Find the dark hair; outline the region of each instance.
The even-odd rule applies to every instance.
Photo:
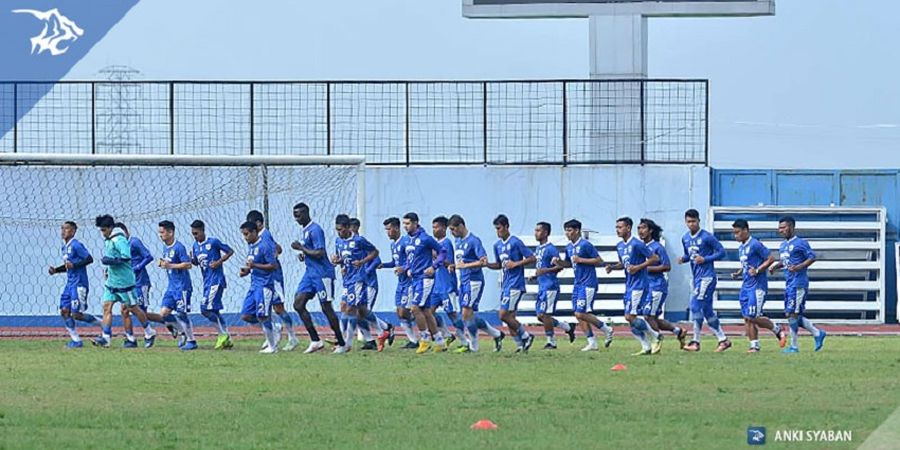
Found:
[[[361,225],[361,223],[359,219],[357,218],[350,218],[349,225],[352,226],[360,227]]]
[[[160,222],[159,222],[158,226],[163,228],[169,231],[174,231],[175,227],[174,223],[168,220],[164,220]]]
[[[617,219],[616,222],[621,222],[625,223],[628,227],[633,227],[633,220],[629,217],[621,217]]]
[[[263,214],[259,211],[257,210],[253,210],[249,212],[248,213],[246,217],[246,221],[251,222],[260,222],[264,223],[265,222]]]
[[[508,228],[509,226],[509,221],[507,216],[503,214],[499,214],[493,221],[493,225],[497,226],[498,225]]]
[[[539,227],[540,227],[549,235],[551,231],[551,225],[547,222],[539,222],[535,225]]]
[[[95,226],[99,228],[113,228],[115,224],[115,220],[112,216],[107,214],[108,215],[101,215],[96,217],[95,222]]]
[[[457,214],[454,214],[450,217],[448,222],[450,227],[451,226],[456,227],[461,225],[465,225],[465,221],[462,216],[461,216]]]
[[[796,223],[795,219],[791,216],[784,216],[779,219],[779,223],[786,223],[790,225],[791,227],[795,227]]]
[[[732,226],[733,228],[737,228],[750,231],[749,230],[749,224],[747,220],[743,219],[738,219],[733,222]]]
[[[336,216],[335,220],[335,224],[344,227],[349,227],[350,225],[350,218],[348,215],[344,214],[340,214]]]
[[[124,223],[120,222],[116,222],[114,225],[114,227],[122,229],[123,231],[127,233],[128,231],[128,230]]]
[[[242,230],[246,230],[250,232],[258,232],[258,229],[256,223],[252,221],[249,220],[245,222],[240,226],[241,231]]]
[[[406,219],[415,222],[419,223],[419,218],[417,214],[414,212],[409,212],[403,216],[403,219]]]
[[[390,226],[399,228],[400,226],[400,219],[396,217],[389,217],[383,221],[383,225],[387,226],[390,225]]]
[[[699,220],[700,216],[699,212],[695,209],[689,209],[685,211],[685,218],[690,218]]]
[[[77,224],[73,221],[65,221],[64,224],[76,230],[78,229]]]
[[[446,228],[447,227],[449,226],[449,219],[444,216],[438,216],[433,219],[432,224],[436,223]]]
[[[205,232],[205,223],[201,220],[198,219],[193,221],[190,226],[191,228],[196,229],[204,230]]]
[[[302,202],[301,202],[294,205],[293,209],[305,210],[307,211],[309,210],[309,206]]]
[[[663,229],[657,224],[653,220],[646,218],[640,219],[640,223],[648,227],[650,231],[652,240],[659,241]]]
[[[564,223],[564,229],[570,229],[568,228],[579,230],[583,229],[582,228],[582,223],[576,219],[572,219]]]

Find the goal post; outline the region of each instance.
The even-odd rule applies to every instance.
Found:
[[[0,326],[40,324],[58,314],[59,297],[65,283],[65,274],[50,276],[46,268],[62,264],[60,227],[66,220],[78,224],[76,238],[85,245],[96,261],[87,268],[90,285],[89,312],[98,313],[104,278],[100,262],[104,242],[93,222],[96,215],[109,214],[126,225],[131,235],[140,239],[156,258],[164,247],[158,236],[158,222],[169,219],[176,224],[176,238],[190,250],[194,240],[190,233],[190,223],[197,218],[205,222],[208,236],[216,237],[235,249],[235,258],[225,265],[228,288],[223,299],[226,313],[238,312],[250,280],[236,275],[246,247],[239,230],[249,210],[264,211],[268,227],[284,250],[281,259],[285,274],[287,292],[291,294],[303,270],[289,244],[300,237],[300,228],[292,216],[293,205],[302,201],[309,205],[314,218],[325,230],[327,244],[334,241],[333,217],[342,213],[364,218],[365,192],[364,158],[360,156],[235,156],[0,154],[0,261],[5,267],[0,277]],[[166,284],[164,271],[152,265],[147,267],[152,283],[150,307],[157,310]],[[202,278],[199,270],[190,271],[194,290],[193,309],[196,313],[202,291]],[[48,320],[46,325],[58,325],[58,320]]]

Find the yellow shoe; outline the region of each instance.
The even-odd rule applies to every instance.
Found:
[[[644,349],[632,354],[632,356],[638,356],[649,355],[651,354],[651,350],[642,350]]]
[[[416,354],[423,354],[427,352],[430,349],[431,345],[427,342],[423,340],[420,340],[419,345],[416,351]]]
[[[433,347],[433,352],[435,353],[439,353],[443,352],[447,350],[445,346],[440,344],[435,344]]]
[[[651,347],[651,354],[656,354],[660,353],[661,349],[661,339],[657,339],[652,342]]]

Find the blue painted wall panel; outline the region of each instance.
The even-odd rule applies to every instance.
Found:
[[[831,172],[825,173],[809,173],[779,172],[775,175],[776,204],[781,205],[812,206],[827,206],[833,203],[837,204],[835,184],[835,174]]]
[[[742,206],[753,206],[759,204],[772,204],[772,175],[770,171],[723,171],[716,172],[715,183],[715,190],[713,194],[719,196],[721,205]]]

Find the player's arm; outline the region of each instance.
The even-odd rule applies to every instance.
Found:
[[[54,267],[53,265],[49,266],[48,271],[49,275],[54,275],[58,273],[62,273],[66,272],[66,268],[65,264],[63,265],[58,266]]]
[[[655,265],[649,266],[647,269],[649,273],[663,273],[668,272],[672,269],[670,264],[657,264]]]
[[[531,264],[535,263],[536,259],[531,250],[522,243],[521,240],[516,239],[516,243],[514,244],[519,250],[523,257],[523,260],[515,261],[507,260],[506,265],[506,269],[512,269]]]
[[[637,246],[637,251],[641,253],[645,257],[645,261],[643,263],[635,265],[631,265],[629,268],[629,273],[634,274],[651,266],[659,262],[659,256],[651,251],[646,245],[641,244]]]
[[[770,274],[773,274],[778,270],[784,267],[784,265],[780,262],[782,261],[776,261],[776,262],[770,265],[768,270]]]
[[[278,266],[276,262],[275,256],[274,252],[270,252],[266,248],[267,252],[265,253],[259,252],[265,257],[261,259],[265,262],[258,262],[255,260],[248,260],[247,269],[259,269],[268,272],[272,272],[276,270]]]
[[[713,262],[721,260],[726,257],[726,252],[723,245],[714,236],[710,236],[711,242],[709,245],[713,248],[713,253],[705,257],[701,256],[698,254],[695,258],[695,262],[698,264],[702,264],[706,262]]]
[[[145,267],[153,262],[153,257],[151,253],[142,242],[138,240],[137,243],[137,249],[142,259],[132,268],[137,272],[143,270]]]
[[[802,271],[812,265],[816,260],[816,255],[808,244],[803,245],[803,249],[806,254],[806,259],[799,264],[787,268],[792,272]]]
[[[561,265],[561,261],[558,254],[553,256],[551,260],[551,266],[547,268],[537,268],[535,272],[535,277],[536,277],[551,273],[558,273],[565,269],[563,265]]]
[[[179,261],[180,262],[167,262],[163,260],[161,267],[166,269],[183,270],[190,270],[192,267],[191,259],[184,248],[179,246],[176,250],[176,255]]]
[[[775,261],[774,255],[769,253],[766,258],[764,262],[759,266],[751,269],[751,276],[755,276],[759,273],[765,273],[768,269]]]
[[[218,269],[220,267],[234,255],[234,251],[231,247],[226,244],[219,241],[219,249],[220,259],[210,263],[210,268],[214,269]]]
[[[359,237],[359,242],[360,248],[368,252],[366,256],[360,260],[355,261],[354,260],[352,264],[356,267],[364,267],[377,258],[379,254],[379,252],[376,247],[363,237]]]

